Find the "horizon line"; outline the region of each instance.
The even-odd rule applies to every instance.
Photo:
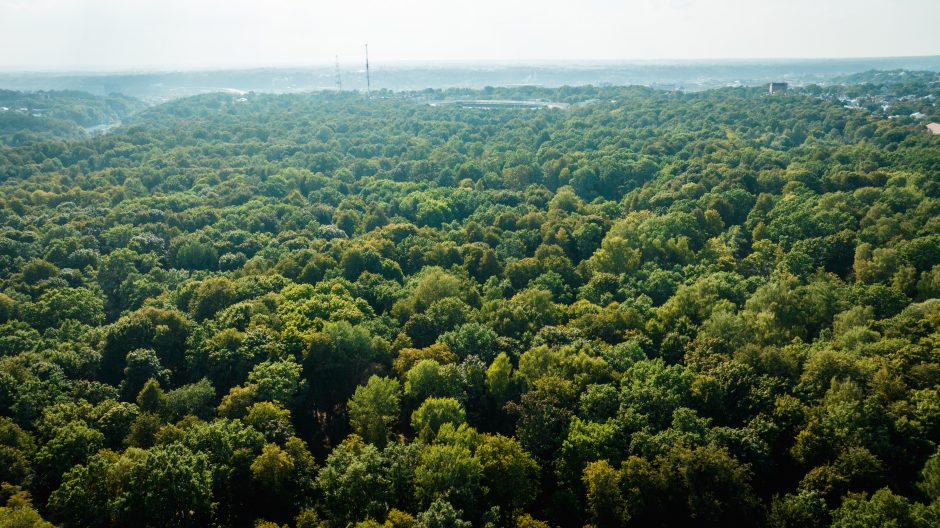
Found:
[[[940,59],[940,53],[927,55],[855,56],[786,57],[780,56],[756,57],[694,58],[618,59],[401,59],[379,62],[379,69],[425,66],[447,66],[451,65],[474,66],[562,66],[568,67],[580,65],[609,66],[638,64],[647,65],[676,65],[771,62],[779,63],[804,62],[875,61]],[[253,65],[194,65],[174,66],[164,65],[142,66],[118,66],[114,67],[83,65],[68,68],[50,67],[26,67],[0,65],[0,74],[7,75],[15,74],[102,75],[127,74],[131,75],[150,74],[216,72],[227,71],[243,71],[335,68],[333,60],[301,63],[273,63]]]

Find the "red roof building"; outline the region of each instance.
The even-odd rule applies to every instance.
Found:
[[[940,123],[935,122],[927,124],[927,128],[934,134],[936,134],[940,135]]]

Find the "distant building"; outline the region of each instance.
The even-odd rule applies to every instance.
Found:
[[[924,119],[928,116],[925,116],[927,115],[920,112],[915,112],[911,114],[910,113],[910,117],[917,120]]]
[[[927,124],[927,127],[931,133],[938,135],[940,135],[940,123],[934,122]]]
[[[788,89],[788,83],[782,82],[770,82],[769,85],[769,93],[772,94],[781,93],[785,93]]]

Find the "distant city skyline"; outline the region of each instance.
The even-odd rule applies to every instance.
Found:
[[[940,17],[939,0],[584,0],[577,2],[553,0],[450,2],[423,0],[366,0],[347,3],[293,0],[0,0],[0,69],[32,71],[239,68],[333,64],[335,54],[347,69],[363,61],[364,43],[369,42],[372,65],[421,62],[582,62],[870,57],[940,55],[940,34],[935,26]]]

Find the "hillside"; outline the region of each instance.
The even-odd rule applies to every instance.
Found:
[[[25,92],[0,90],[0,145],[19,146],[35,143],[59,140],[70,141],[85,139],[120,125],[122,120],[145,108],[145,104],[138,100],[120,95],[98,96],[76,91],[51,91]]]

